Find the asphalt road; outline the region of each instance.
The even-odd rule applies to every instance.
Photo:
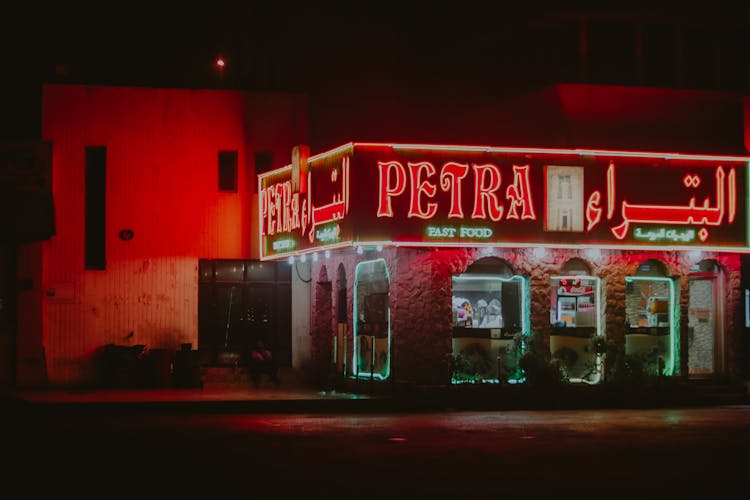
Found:
[[[235,498],[543,498],[745,498],[750,490],[750,405],[687,409],[448,412],[387,414],[226,414],[114,414],[85,412],[25,412],[11,417],[2,428],[4,456],[10,459],[4,470],[4,487],[24,493],[16,498],[35,498],[40,494],[107,499],[112,497],[219,498],[231,495]]]

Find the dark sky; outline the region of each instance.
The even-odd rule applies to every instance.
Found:
[[[498,95],[556,80],[573,80],[581,76],[575,60],[578,47],[577,19],[581,16],[610,23],[598,31],[589,32],[591,57],[599,57],[600,78],[623,71],[616,55],[631,58],[633,25],[646,25],[648,53],[659,56],[650,63],[656,71],[671,64],[674,24],[684,26],[694,54],[711,53],[714,33],[721,33],[725,68],[745,68],[750,57],[747,8],[729,7],[708,12],[704,3],[699,11],[677,2],[566,2],[378,1],[248,2],[86,2],[27,3],[3,8],[0,47],[3,65],[0,139],[38,136],[39,84],[45,82],[301,91],[309,93],[314,109],[351,100],[377,100],[383,97],[442,102],[472,94],[478,96]],[[228,61],[222,76],[213,63],[220,54]],[[598,78],[590,71],[586,78]],[[735,86],[745,85],[741,77]]]

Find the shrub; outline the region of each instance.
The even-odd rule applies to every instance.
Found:
[[[554,362],[547,346],[541,336],[536,332],[532,332],[526,342],[526,348],[520,358],[519,365],[523,373],[526,383],[532,386],[541,387],[552,387],[560,385],[564,380],[564,376],[560,368],[559,363]]]
[[[465,381],[476,382],[486,378],[494,378],[496,368],[487,350],[478,343],[472,343],[463,348],[458,354],[452,356],[452,378],[454,382]]]
[[[557,361],[560,365],[563,371],[564,378],[569,378],[570,371],[571,371],[578,359],[578,353],[572,348],[566,346],[558,349],[552,354],[552,359]]]

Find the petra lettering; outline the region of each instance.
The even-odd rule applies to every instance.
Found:
[[[442,165],[439,172],[431,162],[408,162],[405,166],[399,161],[378,162],[378,217],[394,217],[392,199],[403,196],[408,196],[408,218],[430,219],[440,212],[451,218],[463,219],[465,214],[462,196],[462,184],[470,175],[473,179],[473,194],[470,213],[470,219],[487,219],[498,221],[502,219],[527,219],[536,220],[529,179],[529,165],[512,165],[513,181],[502,191],[503,178],[500,168],[493,164],[475,164],[448,162]],[[449,194],[450,204],[445,207],[439,207],[435,197],[438,189]]]

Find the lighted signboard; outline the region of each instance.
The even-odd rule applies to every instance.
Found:
[[[748,251],[747,207],[748,157],[606,151],[351,143],[309,159],[307,169],[295,187],[291,165],[259,176],[261,258],[270,259],[351,245],[468,246],[532,246],[636,248],[715,248],[730,251]]]

